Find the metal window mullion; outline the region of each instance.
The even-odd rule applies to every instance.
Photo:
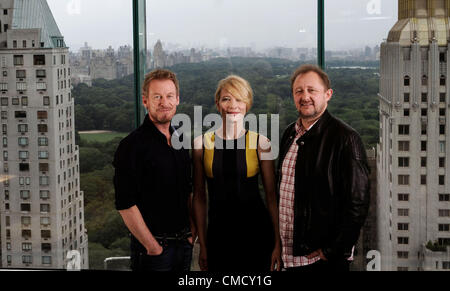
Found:
[[[325,15],[324,11],[325,9],[324,4],[324,0],[318,0],[318,5],[317,9],[318,15],[317,39],[317,43],[318,65],[323,69],[325,69]]]
[[[146,71],[147,40],[146,33],[146,0],[133,0],[132,4],[133,6],[133,36],[134,68],[134,76],[135,114],[135,127],[138,127],[142,122],[145,116],[145,112],[141,104],[142,97],[141,90]]]

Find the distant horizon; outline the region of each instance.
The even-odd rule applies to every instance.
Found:
[[[249,48],[256,52],[265,52],[272,49],[276,48],[297,49],[304,49],[313,50],[318,48],[316,47],[295,47],[277,46],[269,47],[261,49],[255,48],[255,49],[250,46],[231,46],[223,48],[217,47],[209,47],[205,46],[201,47],[194,47],[182,46],[181,44],[167,43],[161,40],[162,45],[163,43],[163,50],[171,52],[178,51],[176,52],[193,49],[198,50],[204,49],[217,50],[225,50],[231,48]],[[91,46],[88,42],[83,43],[83,45],[77,45],[75,49],[66,42],[67,46],[71,52],[79,52],[81,48],[85,48],[85,43],[93,50],[108,50],[111,46],[116,52],[120,47],[127,46],[134,47],[130,44],[124,44],[113,47],[111,44],[106,47],[95,47]],[[367,47],[374,48],[382,44],[374,44],[376,45],[366,44],[367,45],[362,44],[361,46],[344,49],[326,49],[326,52],[357,51],[363,50]],[[168,49],[164,46],[167,45],[179,47],[177,50],[173,49]],[[155,43],[147,47],[147,50],[152,50],[156,42]]]
[[[149,47],[159,39],[166,43],[178,43],[185,47],[202,47],[215,48],[238,47],[251,47],[258,51],[271,47],[315,47],[317,40],[317,1],[277,0],[259,0],[256,6],[254,1],[230,0],[147,0],[147,43]],[[115,49],[124,44],[133,44],[132,5],[130,0],[47,0],[50,8],[67,45],[75,51],[84,46],[85,40],[94,48],[106,48],[110,45]],[[373,47],[382,43],[397,20],[397,1],[379,0],[342,0],[340,1],[327,1],[325,8],[325,44],[328,51],[350,50],[366,46]]]

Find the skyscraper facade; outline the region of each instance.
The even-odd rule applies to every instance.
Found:
[[[71,71],[69,66],[68,49],[46,1],[42,0],[0,0],[0,89],[2,137],[2,158],[0,164],[2,182],[0,186],[0,219],[1,259],[0,266],[4,268],[66,268],[68,262],[78,264],[82,268],[88,268],[88,242],[84,220],[84,208],[83,193],[80,189],[79,166],[79,152],[75,142],[74,100],[71,94]]]
[[[443,270],[449,268],[449,254],[446,248],[450,239],[449,227],[450,223],[450,169],[448,157],[450,150],[449,102],[450,88],[449,68],[450,52],[449,48],[450,36],[450,2],[443,0],[398,0],[398,21],[391,30],[386,41],[381,45],[380,90],[379,96],[380,108],[380,141],[378,147],[377,169],[378,175],[377,217],[378,223],[378,244],[381,254],[381,270]]]

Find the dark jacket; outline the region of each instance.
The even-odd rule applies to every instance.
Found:
[[[294,256],[300,256],[307,255],[318,249],[322,249],[327,259],[342,259],[350,257],[352,248],[356,243],[368,212],[370,190],[369,179],[369,169],[365,149],[357,132],[346,124],[325,111],[316,124],[297,141],[299,145],[295,173],[294,224],[293,252]],[[278,185],[277,189],[278,199],[282,172],[281,168],[285,157],[296,135],[295,122],[286,129],[283,135],[280,146],[280,157],[277,171]]]

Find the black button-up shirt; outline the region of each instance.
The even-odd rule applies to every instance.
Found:
[[[121,141],[115,154],[113,164],[115,168],[114,182],[115,190],[115,204],[117,210],[124,210],[136,205],[140,211],[147,226],[154,236],[179,232],[189,226],[188,197],[192,191],[191,164],[188,149],[176,150],[168,145],[166,137],[157,129],[147,115],[142,125]],[[171,135],[177,133],[171,126]]]

